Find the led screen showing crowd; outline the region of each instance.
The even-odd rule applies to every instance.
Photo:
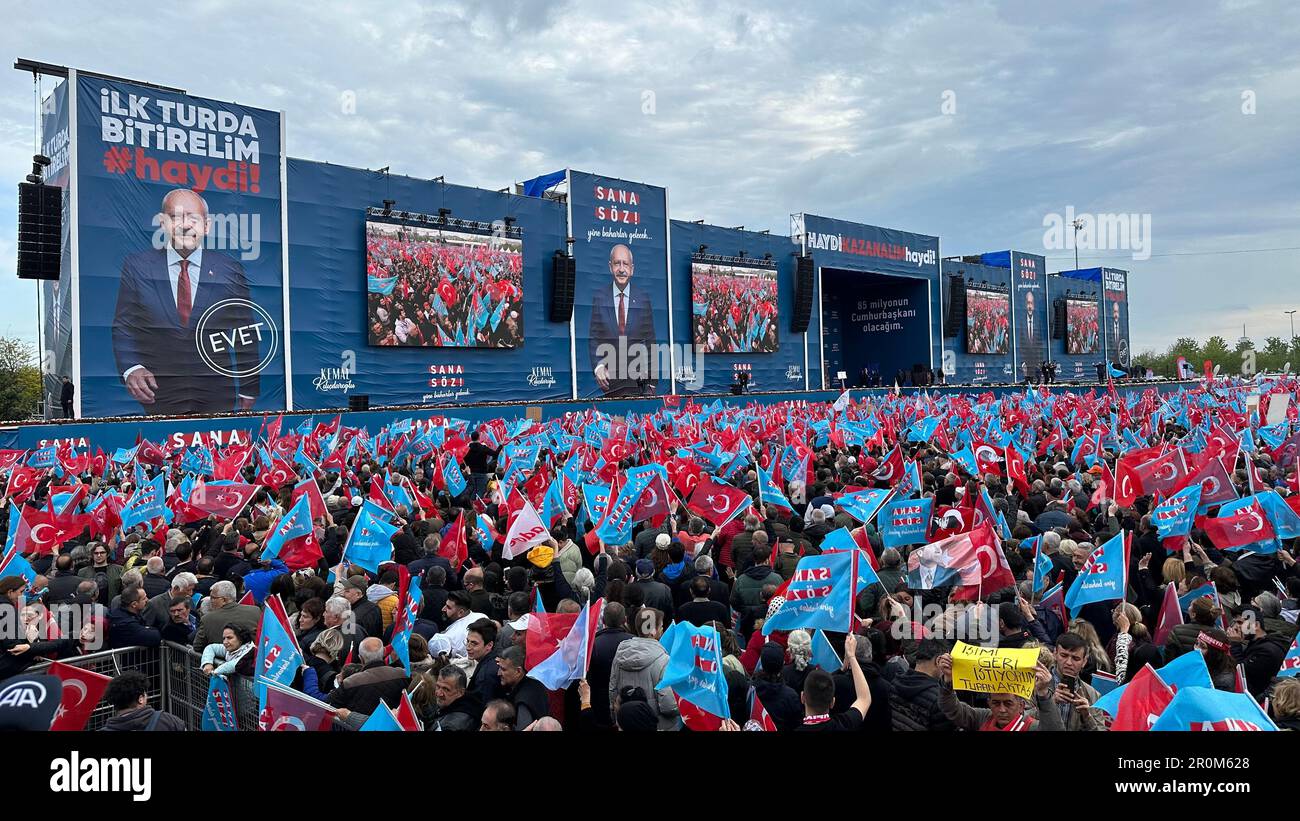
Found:
[[[367,321],[370,345],[388,346],[513,348],[523,343],[522,239],[505,237],[417,226],[367,222]]]
[[[966,293],[967,331],[967,352],[971,354],[1007,354],[1010,349],[1010,296],[1005,292],[967,287]]]
[[[1097,302],[1093,300],[1067,299],[1067,336],[1066,353],[1071,354],[1089,354],[1097,352],[1099,348],[1098,307]]]
[[[777,301],[778,295],[777,273],[774,268],[753,267],[694,262],[692,266],[692,300],[694,344],[705,353],[771,353],[778,349]]]

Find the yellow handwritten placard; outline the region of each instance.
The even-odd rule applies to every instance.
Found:
[[[1039,652],[1037,648],[1016,649],[986,648],[957,642],[952,652],[953,689],[987,693],[1009,693],[1032,700],[1035,683],[1035,673]]]

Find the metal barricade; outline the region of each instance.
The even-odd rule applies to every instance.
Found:
[[[150,706],[180,718],[191,732],[200,730],[211,678],[200,666],[201,654],[189,646],[166,642],[159,648],[122,648],[59,660],[66,665],[113,677],[128,671],[136,671],[144,674],[147,680],[146,689]],[[258,729],[258,703],[251,679],[244,676],[230,676],[229,681],[236,708],[236,720],[239,731],[254,731]],[[113,713],[112,707],[105,701],[98,704],[84,728],[89,731],[101,729]],[[30,666],[25,672],[35,674],[48,673],[50,662]]]
[[[58,660],[65,665],[112,677],[131,671],[141,672],[147,680],[146,690],[150,705],[166,712],[171,712],[166,682],[162,672],[162,655],[157,648],[135,647],[104,651]],[[99,730],[113,714],[113,708],[105,701],[101,701],[94,710],[85,727],[89,731]],[[24,673],[41,674],[49,672],[50,662],[32,665]]]

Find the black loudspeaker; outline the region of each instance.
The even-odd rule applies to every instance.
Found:
[[[794,302],[794,311],[791,328],[793,333],[806,333],[810,323],[814,288],[814,266],[812,256],[803,255],[796,258]]]
[[[949,275],[948,280],[948,308],[944,320],[944,336],[950,338],[959,337],[966,312],[966,285],[962,275]]]
[[[572,315],[575,291],[576,269],[575,258],[557,249],[553,256],[553,274],[550,310],[550,322],[569,322]]]
[[[24,182],[19,184],[19,198],[17,248],[17,276],[24,279],[56,280],[60,277],[62,198],[62,187]]]
[[[1051,335],[1053,339],[1061,339],[1065,338],[1067,330],[1067,315],[1066,300],[1061,297],[1053,301],[1052,327],[1052,331]]]
[[[361,412],[369,410],[369,396],[357,394],[348,396],[348,408],[350,412]]]

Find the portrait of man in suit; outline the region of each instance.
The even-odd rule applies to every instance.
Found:
[[[608,263],[611,280],[608,285],[598,285],[593,296],[589,332],[589,350],[591,366],[597,383],[606,396],[636,395],[642,393],[641,380],[647,385],[648,392],[653,393],[655,389],[653,345],[657,339],[651,301],[645,291],[633,287],[634,261],[632,251],[627,245],[617,244],[611,248]]]
[[[1116,345],[1121,338],[1120,325],[1120,310],[1118,302],[1112,302],[1112,308],[1113,320],[1112,335],[1116,341]]]
[[[124,259],[112,327],[112,342],[117,369],[129,394],[149,416],[251,410],[259,393],[258,365],[262,346],[270,331],[252,311],[244,268],[235,258],[203,246],[212,224],[206,201],[191,189],[177,188],[166,194],[156,219],[158,247],[134,254]],[[205,313],[214,308],[201,336],[198,326]]]
[[[1034,312],[1035,298],[1032,290],[1027,290],[1025,294],[1026,337],[1029,341],[1035,339]]]

